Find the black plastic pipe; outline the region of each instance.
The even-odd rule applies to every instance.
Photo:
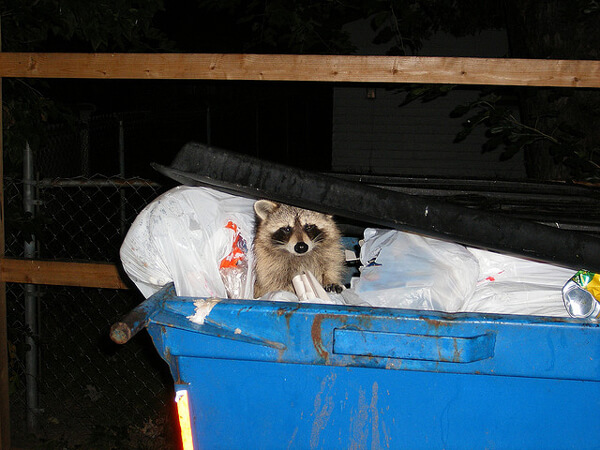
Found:
[[[430,198],[426,198],[370,186],[325,175],[260,160],[249,156],[196,143],[188,143],[180,151],[170,167],[154,164],[154,168],[170,178],[190,186],[207,185],[223,191],[255,198],[264,198],[390,228],[418,233],[431,237],[555,264],[575,269],[583,268],[600,273],[600,238],[580,232],[563,230],[493,212],[477,210]]]

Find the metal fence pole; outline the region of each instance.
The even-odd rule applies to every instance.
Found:
[[[124,126],[122,118],[118,122],[119,144],[119,174],[121,178],[125,179],[125,151],[124,130]],[[127,222],[126,213],[126,193],[125,188],[120,188],[120,228],[121,236],[125,236]]]
[[[209,147],[211,146],[211,128],[212,130],[211,121],[211,116],[210,105],[207,105],[206,110],[206,136],[207,134],[206,142]]]
[[[81,174],[84,176],[90,176],[91,169],[90,154],[90,122],[92,113],[95,111],[95,107],[90,104],[82,104],[80,112],[80,119],[81,127],[80,131],[81,159]]]
[[[37,428],[39,356],[38,347],[38,308],[35,284],[24,284],[25,294],[25,322],[30,331],[26,339],[28,350],[25,357],[27,414],[27,427],[30,432],[35,432]],[[34,188],[33,165],[33,156],[29,143],[26,143],[24,152],[23,165],[23,205],[25,213],[32,218],[34,214]],[[35,258],[35,237],[33,235],[25,237],[24,250],[24,258]]]

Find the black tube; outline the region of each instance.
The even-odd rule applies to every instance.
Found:
[[[206,185],[231,193],[257,198],[265,198],[399,230],[409,231],[462,244],[552,263],[575,269],[583,268],[600,273],[600,238],[579,232],[562,230],[537,223],[518,219],[493,212],[477,210],[434,199],[425,198],[375,187],[260,160],[246,155],[189,142],[180,150],[171,167],[152,164],[156,170],[186,185]]]

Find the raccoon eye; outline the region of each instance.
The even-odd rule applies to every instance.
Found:
[[[307,224],[304,226],[304,230],[307,232],[313,231],[316,227],[316,225],[312,224]]]
[[[286,234],[287,234],[291,233],[292,229],[290,226],[285,226],[287,227],[281,227],[280,230],[282,232]]]

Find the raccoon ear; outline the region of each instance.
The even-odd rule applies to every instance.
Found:
[[[257,200],[254,205],[254,209],[258,217],[263,220],[276,209],[280,206],[279,204],[268,200]]]

